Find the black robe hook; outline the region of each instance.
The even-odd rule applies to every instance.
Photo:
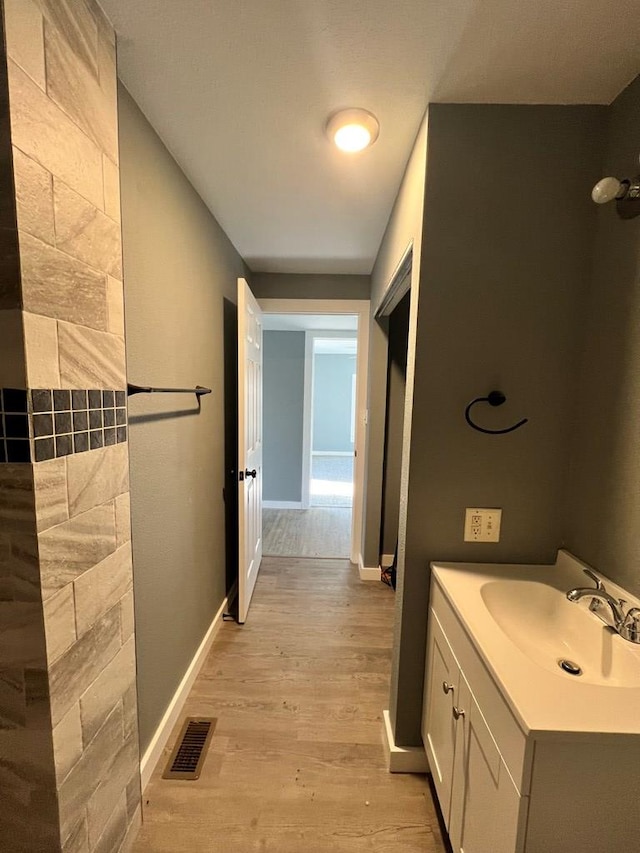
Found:
[[[470,411],[475,404],[482,402],[488,402],[493,408],[502,405],[506,400],[505,395],[499,391],[491,391],[488,396],[476,398],[469,403],[465,410],[465,418],[470,427],[478,431],[487,434],[504,434],[512,432],[516,430],[528,422],[528,418],[525,418],[510,427],[502,429],[487,429],[479,426],[473,422],[470,416]]]

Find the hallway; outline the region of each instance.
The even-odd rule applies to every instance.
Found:
[[[247,623],[241,628],[233,623],[224,623],[186,704],[183,715],[205,715],[217,718],[217,725],[199,782],[166,781],[160,778],[178,727],[144,795],[145,821],[133,853],[175,853],[181,849],[197,853],[266,851],[270,853],[396,853],[445,853],[426,777],[391,774],[384,767],[380,714],[387,703],[394,598],[386,586],[359,582],[349,562],[265,558]]]

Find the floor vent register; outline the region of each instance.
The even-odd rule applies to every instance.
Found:
[[[216,718],[191,717],[186,719],[162,778],[176,780],[195,780],[199,778],[206,755],[216,724]]]

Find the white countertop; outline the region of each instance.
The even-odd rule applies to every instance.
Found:
[[[504,565],[498,564],[432,563],[433,579],[441,588],[525,733],[551,737],[565,734],[640,734],[640,678],[640,645],[630,643],[608,629],[588,608],[589,597],[578,603],[566,602],[567,607],[583,609],[567,614],[585,632],[586,639],[594,640],[610,653],[622,656],[637,678],[634,686],[589,683],[582,679],[540,665],[513,642],[490,613],[481,588],[496,580],[535,581],[549,585],[562,594],[574,586],[587,587],[592,584],[582,572],[583,564],[562,550],[555,565]],[[634,599],[602,575],[609,593],[627,600],[626,609],[634,604]],[[540,624],[540,613],[531,619],[534,642],[536,629]],[[551,625],[545,636],[545,644],[556,642]],[[523,605],[524,621],[532,606],[529,601]],[[581,664],[579,645],[573,659]],[[565,613],[562,603],[557,605],[561,615]]]

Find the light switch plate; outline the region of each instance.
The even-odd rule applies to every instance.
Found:
[[[498,542],[500,538],[500,531],[502,510],[498,508],[466,508],[464,532],[464,542]]]

